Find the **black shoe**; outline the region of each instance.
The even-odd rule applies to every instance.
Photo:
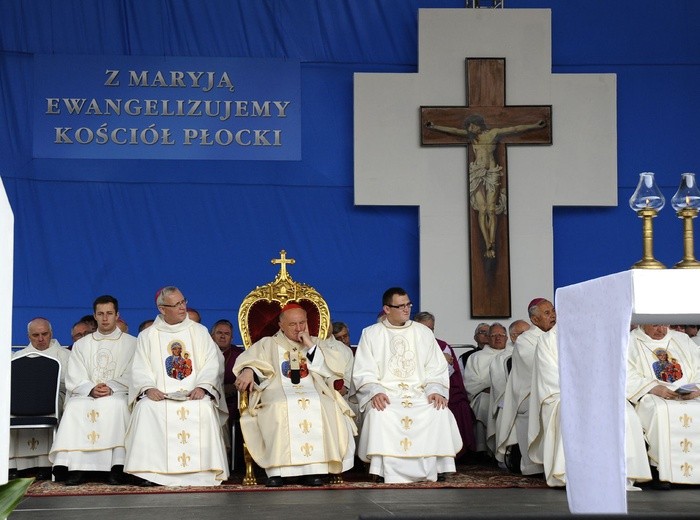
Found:
[[[272,476],[274,477],[269,477],[266,483],[266,487],[280,487],[284,486],[284,481],[283,477],[279,476]]]
[[[323,477],[319,475],[308,475],[303,477],[302,482],[303,485],[316,487],[321,486],[325,484]]]
[[[661,481],[659,478],[659,474],[657,468],[653,466],[650,467],[651,470],[652,480],[650,484],[650,488],[657,490],[667,491],[671,489],[671,484],[667,481]]]
[[[437,476],[437,482],[445,482],[446,480],[446,474],[444,473],[438,473]]]
[[[121,485],[125,483],[125,477],[123,471],[123,466],[119,465],[120,466],[113,466],[108,475],[107,483],[111,485]]]
[[[158,486],[158,484],[153,482],[146,479],[138,478],[137,476],[138,479],[136,483],[136,485],[140,486],[141,487],[151,487]]]
[[[65,481],[65,486],[75,486],[80,485],[83,481],[83,475],[82,471],[69,471],[67,479]]]

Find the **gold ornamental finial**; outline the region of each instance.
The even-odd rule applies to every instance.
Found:
[[[271,260],[271,264],[280,264],[280,272],[279,279],[287,279],[287,272],[286,265],[288,264],[292,265],[295,264],[295,259],[286,259],[286,250],[280,250],[280,258]]]

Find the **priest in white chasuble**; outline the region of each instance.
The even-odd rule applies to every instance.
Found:
[[[156,303],[161,313],[150,327],[139,334],[131,374],[129,402],[134,407],[126,437],[127,454],[124,471],[152,483],[170,486],[215,486],[226,480],[229,473],[222,428],[228,416],[223,388],[223,355],[205,327],[191,320],[187,314],[187,301],[177,287],[169,286],[157,292]]]
[[[550,330],[539,337],[535,353],[532,376],[528,435],[529,447],[529,456],[533,463],[543,464],[547,485],[554,487],[566,486],[566,472],[563,441],[560,423],[560,396],[557,327],[553,326]],[[638,418],[629,402],[625,402],[625,442],[627,486],[628,490],[637,489],[633,486],[634,482],[642,482],[651,480],[651,474],[646,454],[642,429]],[[573,439],[574,442],[597,442],[597,439]],[[595,417],[589,419],[594,421]]]
[[[667,325],[643,325],[631,332],[628,354],[627,397],[634,405],[641,421],[649,448],[648,454],[651,463],[658,471],[659,480],[663,483],[700,484],[700,398],[700,391],[697,385],[700,380],[700,349],[686,334],[671,330]]]
[[[409,319],[412,304],[405,290],[395,287],[384,292],[383,307],[386,317],[382,321],[363,330],[356,354],[353,372],[353,380],[360,409],[363,413],[363,424],[358,447],[358,457],[370,464],[369,472],[389,483],[444,480],[446,473],[455,472],[455,455],[461,449],[462,441],[455,418],[447,406],[449,393],[449,375],[447,362],[431,330],[426,326]]]
[[[96,331],[81,338],[75,342],[68,364],[66,379],[67,399],[65,409],[49,456],[55,467],[68,467],[67,485],[78,485],[83,481],[83,471],[110,471],[109,482],[113,484],[123,483],[123,466],[125,458],[124,438],[130,415],[127,402],[130,367],[136,344],[136,338],[122,332],[116,325],[119,317],[118,302],[112,295],[102,295],[93,302],[93,310],[98,326]]]
[[[353,413],[341,395],[334,387],[336,381],[343,380],[346,360],[342,352],[309,334],[306,311],[298,304],[291,302],[283,308],[279,318],[280,329],[275,335],[259,340],[239,356],[233,369],[239,391],[250,390],[248,413],[242,415],[240,423],[245,442],[253,459],[268,474],[267,487],[284,486],[284,478],[301,476],[303,484],[316,486],[323,485],[326,474],[339,474],[352,468],[354,461],[356,428],[353,421]]]

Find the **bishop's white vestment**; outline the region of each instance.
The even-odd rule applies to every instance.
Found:
[[[438,473],[455,472],[454,456],[461,449],[462,441],[454,416],[448,408],[438,409],[428,401],[428,395],[437,394],[449,398],[448,364],[431,330],[422,324],[410,321],[401,326],[393,326],[386,319],[363,330],[355,358],[353,380],[360,409],[364,415],[357,456],[370,464],[370,472],[383,477],[387,483],[426,481],[436,481]],[[390,402],[383,411],[372,408],[371,398],[380,393],[386,394]]]
[[[66,466],[69,471],[109,471],[114,465],[123,465],[125,457],[124,437],[129,418],[129,413],[127,401],[130,369],[137,339],[116,328],[109,334],[105,335],[97,331],[78,340],[74,345],[68,364],[66,379],[67,398],[65,409],[49,457],[55,466]],[[88,395],[98,383],[106,383],[113,392],[110,396],[95,398]]]
[[[223,388],[223,355],[205,327],[187,318],[177,324],[167,324],[160,314],[151,326],[139,334],[132,368],[129,401],[133,409],[126,437],[127,456],[124,471],[155,483],[170,486],[215,486],[227,479],[229,473],[222,428],[228,415]],[[155,402],[144,395],[149,388],[156,388],[173,398]],[[201,400],[179,399],[198,386],[208,393]]]
[[[508,446],[518,444],[521,455],[520,469],[523,475],[529,475],[543,473],[542,465],[533,462],[528,455],[528,434],[529,412],[533,364],[538,339],[545,332],[533,325],[517,337],[514,346],[511,371],[507,381],[503,402],[502,416],[496,436],[496,460],[503,462]]]
[[[241,415],[240,425],[249,452],[256,464],[265,469],[269,477],[278,476],[285,477],[321,474],[339,474],[352,468],[354,461],[356,428],[353,419],[354,415],[344,399],[333,387],[335,381],[343,378],[347,361],[344,351],[335,348],[334,342],[311,337],[315,347],[308,349],[302,344],[289,339],[279,330],[275,335],[259,340],[239,356],[234,367],[234,374],[238,377],[245,368],[252,368],[258,381],[250,394],[247,412]],[[290,377],[293,359],[301,366],[299,383],[293,383]],[[313,351],[312,361],[306,357]]]
[[[477,452],[487,451],[487,426],[489,419],[490,391],[491,385],[489,370],[491,362],[501,351],[487,345],[468,357],[463,375],[464,384],[467,391],[470,404],[474,412],[477,423],[475,425],[476,447]]]
[[[529,455],[532,461],[543,465],[547,485],[554,487],[566,485],[565,459],[560,422],[560,396],[557,330],[555,325],[551,330],[541,335],[538,340],[533,367],[528,437],[529,441]],[[627,479],[638,482],[652,480],[647,457],[641,425],[630,403],[626,402],[625,430]],[[595,416],[589,419],[595,422]],[[596,442],[596,438],[589,441]]]
[[[11,429],[10,434],[9,457],[8,468],[22,470],[37,467],[50,467],[49,453],[52,442],[52,433],[51,428],[23,429]],[[65,398],[65,376],[71,351],[61,346],[56,339],[52,339],[47,349],[39,350],[30,345],[12,355],[13,359],[33,354],[40,354],[57,360],[61,366],[60,384],[58,405],[59,419],[63,409]],[[31,393],[31,388],[26,390]]]
[[[631,332],[628,352],[627,397],[634,405],[641,421],[649,447],[648,453],[651,464],[657,467],[661,481],[684,484],[700,484],[700,399],[686,400],[667,400],[649,393],[654,386],[661,385],[673,390],[685,385],[700,383],[700,349],[686,334],[669,329],[664,339],[653,340],[640,327]]]

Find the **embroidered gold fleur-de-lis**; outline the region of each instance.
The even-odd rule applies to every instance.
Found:
[[[189,414],[189,410],[184,406],[183,406],[179,409],[178,409],[177,413],[181,420],[183,421],[187,420]]]
[[[398,385],[400,390],[405,391],[409,389],[409,385],[405,383],[399,383],[399,385]]]
[[[309,444],[310,443],[305,443],[305,444],[301,446],[301,450],[304,456],[306,457],[310,457],[313,451],[313,445]]]
[[[410,417],[406,416],[405,416],[401,421],[403,428],[403,429],[407,430],[410,429],[411,425],[412,425],[413,421]]]
[[[411,447],[412,443],[408,438],[404,438],[401,442],[400,440],[400,444],[404,451],[409,451],[407,450]]]
[[[402,406],[406,408],[410,408],[414,405],[413,404],[410,400],[406,400],[402,401]]]
[[[188,440],[189,439],[191,435],[187,432],[183,430],[177,434],[178,439],[181,444],[187,444]]]
[[[681,450],[686,453],[688,452],[692,449],[693,443],[689,439],[685,438],[680,442]]]
[[[680,421],[683,428],[689,428],[691,423],[692,423],[692,417],[685,413],[683,415],[679,417],[679,421]]]
[[[184,452],[182,454],[177,457],[177,459],[180,464],[183,468],[188,466],[188,464],[191,459],[191,457]]]
[[[692,474],[693,466],[686,462],[680,466],[681,471],[684,477],[690,477]]]
[[[99,412],[93,409],[91,409],[87,414],[88,419],[91,423],[95,423],[99,417]]]
[[[93,430],[87,436],[88,440],[93,444],[95,444],[99,438],[100,436],[97,432]]]
[[[310,403],[310,400],[307,398],[300,398],[302,399],[298,399],[298,403],[302,410],[306,410],[308,407]]]
[[[299,423],[299,426],[303,433],[309,433],[310,430],[312,426],[312,423],[305,419],[303,422]]]
[[[27,441],[27,444],[30,450],[32,451],[36,450],[40,443],[35,437],[33,437]]]

